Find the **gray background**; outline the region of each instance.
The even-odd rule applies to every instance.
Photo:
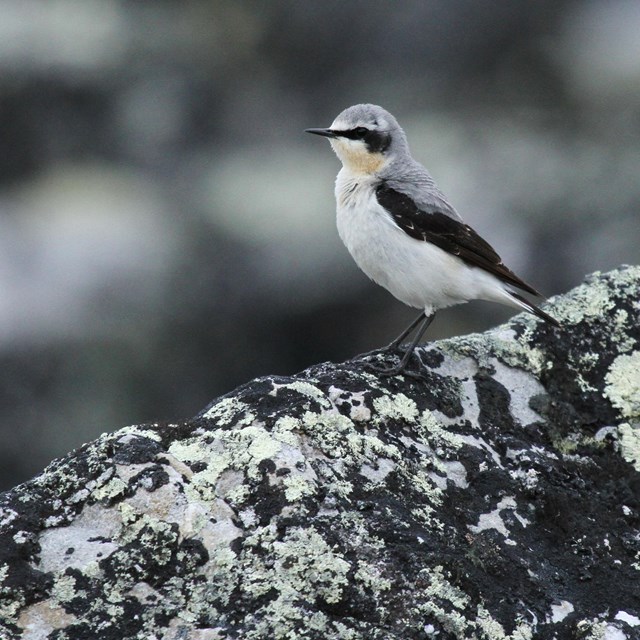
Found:
[[[460,213],[498,249],[508,266],[549,295],[577,285],[587,273],[639,261],[638,218],[640,186],[640,3],[634,0],[612,2],[432,0],[416,2],[300,2],[53,0],[0,1],[0,487],[9,487],[37,473],[51,459],[108,430],[143,421],[174,420],[194,414],[212,399],[256,375],[290,374],[322,360],[341,360],[389,342],[415,314],[369,282],[355,267],[334,231],[333,181],[339,166],[326,141],[303,134],[303,128],[328,126],[340,110],[356,102],[375,102],[394,112],[407,131],[414,155],[429,168]],[[431,338],[482,330],[508,318],[512,311],[486,303],[474,303],[440,313],[430,332]]]

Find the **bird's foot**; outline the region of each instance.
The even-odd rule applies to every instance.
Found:
[[[364,365],[365,369],[381,377],[391,377],[400,375],[416,379],[417,380],[423,380],[424,376],[417,371],[408,370],[408,365],[413,352],[413,348],[409,354],[405,349],[403,356],[397,364],[385,364],[379,365],[372,362],[365,362]],[[383,353],[390,351],[391,344],[388,348],[382,349]],[[399,350],[397,346],[395,350]]]
[[[411,378],[420,381],[424,381],[424,376],[417,371],[410,370],[405,366],[396,365],[384,366],[378,366],[371,363],[365,363],[365,369],[370,372],[382,377],[387,377],[402,376]]]
[[[389,377],[403,374],[406,368],[399,365],[401,364],[383,366],[385,365],[377,365],[370,362],[365,362],[364,366],[366,370],[376,374],[383,377]]]

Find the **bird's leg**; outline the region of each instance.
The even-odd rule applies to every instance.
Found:
[[[401,344],[404,339],[422,322],[425,317],[424,311],[418,315],[418,316],[399,336],[383,349],[386,351],[396,351]]]
[[[379,351],[390,352],[394,352],[398,351],[404,339],[424,320],[425,316],[423,311],[399,336],[386,346],[382,348],[375,349],[362,355],[368,355],[373,354]]]
[[[398,365],[390,367],[379,367],[369,363],[367,367],[382,376],[393,376],[403,373],[413,353],[415,348],[432,322],[435,316],[435,311],[430,316],[421,316],[418,320],[422,319],[422,323],[409,347],[408,347]],[[417,325],[418,321],[414,321],[411,329]],[[401,335],[401,338],[406,337]]]

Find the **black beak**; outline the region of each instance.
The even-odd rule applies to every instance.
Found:
[[[328,129],[316,128],[311,128],[309,129],[305,129],[305,132],[314,134],[330,138],[335,138],[338,134],[332,130],[327,128]]]

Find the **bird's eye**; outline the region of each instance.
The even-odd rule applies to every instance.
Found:
[[[369,133],[369,129],[368,129],[364,127],[357,127],[354,131],[354,132],[359,139],[363,138]]]

